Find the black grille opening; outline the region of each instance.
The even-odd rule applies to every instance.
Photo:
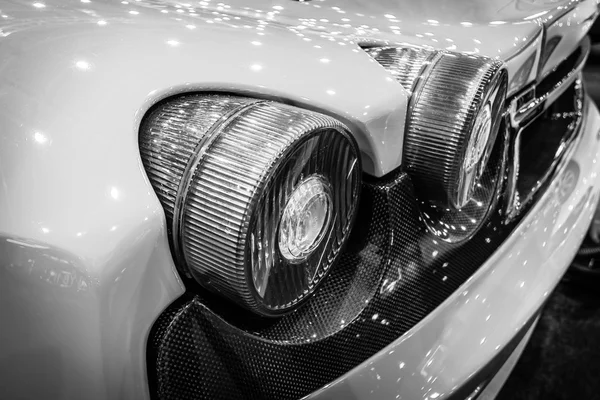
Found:
[[[565,153],[576,136],[580,122],[582,118],[583,94],[581,82],[577,81],[570,86],[548,109],[534,120],[518,134],[518,151],[516,155],[518,159],[518,164],[516,187],[520,203],[527,203],[544,182],[549,179]]]
[[[583,50],[582,46],[580,46],[564,60],[550,73],[537,85],[536,92],[538,96],[543,95],[553,90],[563,79],[574,71],[581,61]]]

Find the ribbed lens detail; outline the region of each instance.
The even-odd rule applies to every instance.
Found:
[[[497,135],[504,107],[506,92],[506,73],[501,62],[481,57],[459,54],[442,53],[426,76],[417,86],[413,95],[407,120],[404,153],[404,162],[406,170],[413,177],[416,189],[421,198],[431,200],[439,205],[457,209],[465,207],[471,199],[470,194],[481,174],[489,157]],[[482,144],[471,141],[474,147],[468,146],[471,137],[474,133],[475,121],[480,113],[486,106],[490,107],[492,119],[490,134],[481,136],[488,142]],[[484,148],[478,160],[482,165],[469,171],[463,169],[465,158],[470,158],[470,152],[475,148]]]
[[[182,96],[154,109],[144,120],[140,129],[139,143],[142,160],[149,178],[164,208],[169,228],[173,223],[173,216],[177,195],[188,165],[198,149],[208,137],[212,128],[236,110],[245,105],[253,103],[257,100],[240,97],[221,95],[205,95],[203,96]]]
[[[436,53],[429,50],[416,48],[386,47],[370,47],[363,50],[372,57],[392,74],[397,81],[407,90],[412,92],[417,79],[421,76],[425,67],[429,64]]]
[[[502,123],[507,86],[507,73],[502,63],[488,58],[451,52],[399,47],[375,47],[363,49],[385,68],[411,95],[406,123],[403,156],[403,167],[411,176],[418,196],[424,221],[440,239],[454,242],[469,238],[480,227],[496,197],[506,148],[503,133],[499,135]],[[496,144],[497,137],[501,137],[502,143]]]
[[[275,315],[287,311],[309,295],[323,278],[337,257],[342,245],[347,238],[356,210],[360,184],[361,168],[355,143],[345,127],[336,120],[327,116],[272,102],[226,98],[235,106],[222,107],[223,98],[215,98],[222,112],[220,116],[213,116],[211,101],[199,95],[191,99],[168,103],[153,112],[142,127],[140,141],[145,166],[172,223],[175,252],[190,274],[206,288],[220,293],[240,304],[263,315]],[[319,183],[326,192],[327,220],[321,223],[315,244],[306,246],[301,258],[295,259],[283,257],[279,248],[279,226],[285,207],[298,187],[312,181]],[[198,123],[190,118],[185,124],[184,119],[208,111],[209,120]],[[155,178],[157,165],[171,173],[165,178]],[[180,139],[184,149],[176,152],[168,147],[176,145]],[[188,104],[197,104],[195,113],[186,113]],[[319,214],[318,202],[307,210]],[[312,192],[320,187],[311,184]],[[175,109],[183,105],[182,114]],[[315,200],[322,198],[311,192]]]

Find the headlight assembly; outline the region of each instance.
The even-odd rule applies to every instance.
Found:
[[[504,143],[497,143],[504,141],[504,118],[507,83],[507,74],[503,63],[484,57],[447,52],[440,52],[414,48],[377,47],[364,49],[369,54],[392,74],[411,94],[406,122],[403,155],[403,167],[411,177],[422,205],[423,217],[437,235],[446,240],[461,240],[473,234],[483,220],[494,201],[500,184],[503,159]]]
[[[358,204],[361,170],[356,144],[344,126],[333,118],[282,104],[224,95],[189,95],[159,105],[146,117],[140,131],[140,146],[145,167],[163,205],[171,228],[172,243],[178,262],[186,266],[187,272],[205,287],[222,294],[251,310],[263,315],[277,315],[290,310],[312,293],[336,259],[348,235]]]

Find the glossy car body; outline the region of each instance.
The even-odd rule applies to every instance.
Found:
[[[0,3],[0,322],[0,397],[79,399],[150,398],[146,366],[146,341],[156,317],[185,291],[170,254],[163,211],[141,165],[137,137],[140,122],[148,109],[162,99],[185,92],[224,91],[277,100],[333,116],[349,126],[360,146],[365,172],[379,178],[401,166],[404,127],[410,93],[361,50],[358,44],[418,45],[483,55],[505,61],[509,76],[509,97],[556,67],[580,42],[597,14],[596,1],[530,1],[456,2],[441,0],[400,4],[386,0],[369,2],[324,0],[304,3],[283,0],[254,2],[235,0],[215,4],[215,0],[190,4],[173,1],[40,1],[10,0]],[[562,275],[581,242],[596,205],[600,119],[595,105],[586,97],[581,132],[543,194],[507,240],[477,272],[431,314],[386,348],[315,394],[313,398],[440,398],[451,395],[486,365],[533,318]],[[561,183],[574,163],[580,172],[566,192]],[[546,42],[556,35],[565,38],[541,61]],[[531,68],[521,69],[531,57]]]

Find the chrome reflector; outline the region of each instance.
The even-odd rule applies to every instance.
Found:
[[[585,37],[575,51],[566,58],[563,62],[559,64],[542,80],[538,84],[534,84],[524,89],[512,98],[509,107],[509,112],[512,128],[519,129],[524,127],[543,112],[561,96],[578,78],[585,65],[591,49],[591,43],[589,38]]]

